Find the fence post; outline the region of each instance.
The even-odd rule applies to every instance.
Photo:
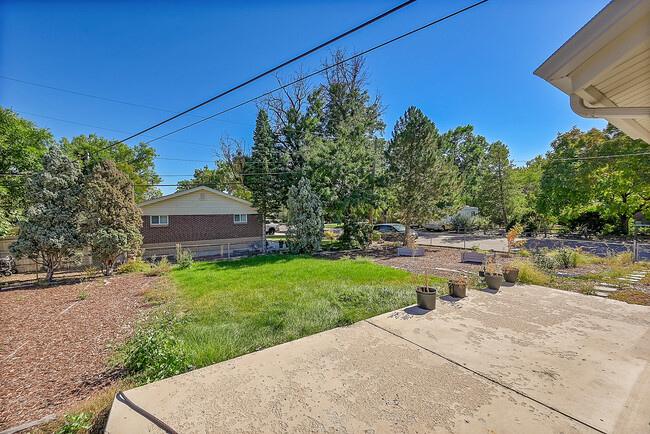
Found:
[[[232,258],[231,257],[230,247],[230,243],[227,244],[228,255],[228,259]]]

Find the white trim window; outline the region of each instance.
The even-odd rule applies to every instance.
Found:
[[[242,224],[247,223],[247,215],[245,214],[235,214],[234,217],[234,223],[237,224]]]
[[[168,226],[168,216],[166,215],[155,215],[157,216],[152,215],[151,217],[150,215],[150,226]]]

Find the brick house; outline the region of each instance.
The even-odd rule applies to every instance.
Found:
[[[143,225],[141,230],[143,237],[143,247],[145,256],[169,254],[174,253],[174,246],[179,242],[183,247],[194,251],[198,255],[209,255],[221,252],[224,247],[232,250],[245,249],[252,243],[257,243],[261,246],[264,238],[262,218],[248,201],[218,191],[204,186],[194,188],[153,199],[137,204],[142,211]]]

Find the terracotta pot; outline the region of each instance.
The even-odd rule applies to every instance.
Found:
[[[517,280],[519,269],[514,269],[510,270],[504,271],[503,276],[505,281],[511,283],[515,283]]]
[[[427,288],[430,292],[423,291],[426,287],[416,287],[417,303],[418,307],[424,309],[431,310],[435,309],[436,305],[437,292],[435,288]]]
[[[489,288],[495,290],[499,290],[500,287],[503,281],[503,276],[500,274],[496,274],[492,275],[486,273],[485,278],[485,280]]]

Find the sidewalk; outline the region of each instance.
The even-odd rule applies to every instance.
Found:
[[[437,310],[424,314],[416,306],[393,312],[343,328],[338,328],[125,392],[127,397],[180,432],[264,431],[298,432],[351,431],[482,432],[639,432],[647,430],[650,417],[650,310],[646,307],[529,285],[502,288],[497,294],[472,290],[468,298],[458,301],[440,300]],[[122,403],[115,400],[108,422],[106,433],[158,432],[158,428]]]

